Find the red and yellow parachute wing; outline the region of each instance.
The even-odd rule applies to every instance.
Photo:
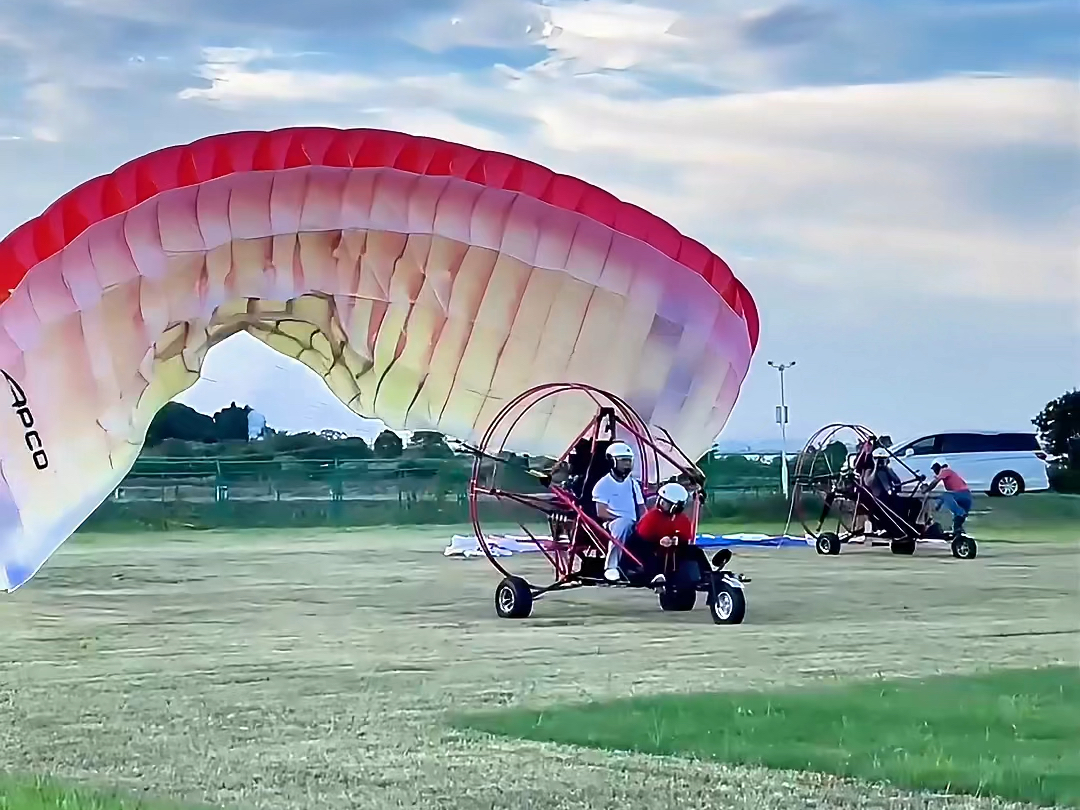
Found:
[[[0,590],[23,585],[129,472],[157,409],[197,381],[207,349],[236,332],[246,332],[314,369],[349,408],[399,429],[432,429],[475,441],[504,402],[531,386],[554,381],[584,381],[623,396],[651,425],[663,425],[689,454],[704,454],[729,417],[758,340],[759,320],[752,297],[720,258],[658,218],[595,187],[515,157],[391,131],[303,129],[225,134],[152,153],[78,187],[0,242],[0,367],[11,393],[0,414]],[[581,428],[582,415],[570,409],[548,413],[516,433],[532,454],[560,453]]]

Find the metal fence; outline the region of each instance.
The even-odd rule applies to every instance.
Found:
[[[139,459],[112,496],[99,506],[80,530],[123,531],[136,530],[337,527],[396,524],[453,524],[469,522],[470,512],[466,494],[471,474],[471,459],[461,456],[439,459],[413,458],[354,460],[285,456],[269,458],[240,456],[187,458],[146,456]],[[776,510],[778,481],[762,476],[710,476],[709,497],[705,512],[715,517],[759,511],[764,517]],[[493,505],[490,518],[514,522],[533,519],[536,514],[508,504]],[[539,486],[536,480],[517,467],[522,489]],[[505,480],[503,486],[518,488]]]
[[[275,458],[225,457],[149,457],[140,458],[111,497],[120,502],[177,501],[204,503],[232,501],[361,501],[373,504],[429,500],[464,500],[471,473],[471,460],[459,456],[445,459],[415,458],[352,460],[284,456]],[[779,481],[763,476],[710,479],[709,496],[716,498],[734,495],[764,495],[779,492]]]

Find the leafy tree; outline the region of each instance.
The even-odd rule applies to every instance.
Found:
[[[847,447],[842,441],[836,440],[829,444],[824,451],[829,457],[833,461],[839,466],[845,461],[849,452]]]
[[[411,435],[408,448],[412,455],[430,459],[437,458],[448,458],[453,456],[453,452],[447,443],[444,434],[434,431],[416,431]]]
[[[217,431],[214,419],[180,403],[170,401],[157,412],[149,427],[145,443],[147,447],[155,447],[170,438],[184,442],[192,442],[209,443],[217,441]]]
[[[363,460],[370,459],[373,455],[372,450],[361,437],[346,437],[329,442],[329,448],[328,457],[343,460]]]
[[[199,452],[192,443],[175,438],[167,438],[159,442],[155,447],[156,453],[154,454],[164,457],[169,457],[184,458],[199,455]],[[202,446],[200,442],[197,446]]]
[[[1076,468],[1080,463],[1076,457],[1080,449],[1080,390],[1074,389],[1048,403],[1032,422],[1038,429],[1045,448],[1049,453],[1056,455],[1069,455],[1071,467]]]
[[[248,438],[248,415],[252,409],[248,406],[240,408],[233,401],[229,407],[216,413],[213,418],[216,436],[218,441],[241,441],[246,442]]]
[[[744,481],[757,481],[778,475],[769,465],[737,455],[715,457],[710,454],[700,460],[698,464],[711,484],[728,484]]]
[[[240,407],[234,402],[227,408],[217,412],[212,418],[180,403],[170,401],[158,411],[149,427],[145,444],[149,448],[157,447],[166,440],[175,440],[186,443],[212,445],[221,442],[248,442],[248,414],[251,410],[249,406]],[[200,454],[210,451],[209,447],[191,447],[190,452]]]
[[[307,455],[316,454],[320,451],[327,452],[330,442],[313,432],[302,432],[300,433],[279,433],[270,438],[264,440],[265,449],[269,452],[280,454],[288,454],[303,453]]]
[[[384,430],[376,439],[373,446],[374,454],[377,458],[385,459],[398,458],[402,455],[404,448],[401,438],[395,432],[388,430]]]

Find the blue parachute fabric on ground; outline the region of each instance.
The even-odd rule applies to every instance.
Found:
[[[720,535],[702,533],[697,535],[696,544],[704,548],[734,547],[749,548],[808,548],[812,543],[803,538],[788,536],[775,536],[758,533],[744,533]],[[551,541],[550,536],[540,537],[531,537],[523,535],[499,534],[488,534],[487,539],[489,550],[494,556],[509,556],[521,553],[539,553],[535,540]],[[475,535],[454,534],[443,553],[444,556],[469,558],[485,555]]]
[[[771,536],[756,534],[733,534],[729,535],[697,534],[696,545],[703,547],[805,547],[809,544],[805,538],[787,536]]]

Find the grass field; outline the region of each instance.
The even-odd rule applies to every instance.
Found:
[[[119,536],[78,535],[24,588],[0,601],[5,643],[0,658],[0,773],[49,774],[70,784],[231,808],[444,808],[448,810],[761,809],[815,807],[824,810],[1005,807],[998,798],[944,797],[844,778],[643,753],[605,751],[494,737],[450,723],[458,712],[713,690],[791,688],[894,675],[923,676],[1076,661],[1079,641],[1078,543],[1066,542],[984,543],[975,561],[955,561],[945,550],[896,559],[885,550],[849,549],[834,559],[800,549],[737,551],[731,568],[750,574],[748,621],[740,627],[714,627],[704,609],[681,615],[662,614],[647,592],[580,592],[540,600],[531,619],[514,623],[495,618],[491,596],[498,578],[483,560],[449,560],[440,555],[451,528],[332,531],[185,532]],[[44,808],[118,810],[117,805],[51,802]]]
[[[0,810],[209,810],[192,806],[183,807],[174,803],[147,799],[130,792],[124,793],[113,790],[89,790],[61,784],[51,779],[39,777],[0,777]]]
[[[1030,495],[1006,500],[976,497],[973,512],[969,519],[968,529],[971,534],[982,539],[1018,542],[1043,542],[1056,541],[1080,543],[1080,495],[1049,493],[1034,493]]]
[[[694,757],[738,764],[825,772],[917,788],[991,795],[1046,805],[1080,806],[1080,671],[1074,665],[888,681],[877,679],[826,688],[652,696],[528,710],[521,708],[462,716],[459,725],[509,737],[651,754]]]

